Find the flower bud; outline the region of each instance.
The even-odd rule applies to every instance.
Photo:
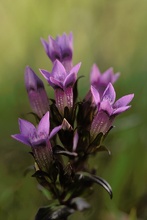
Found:
[[[35,113],[40,117],[38,118],[42,118],[45,113],[49,110],[49,101],[45,90],[44,85],[41,79],[35,74],[31,68],[27,66],[26,68],[25,75],[25,83],[29,99],[31,107],[34,113]]]

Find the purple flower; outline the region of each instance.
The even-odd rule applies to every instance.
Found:
[[[51,163],[53,159],[52,148],[50,141],[50,140],[62,127],[62,125],[55,127],[50,133],[50,125],[49,116],[49,112],[47,112],[40,121],[38,126],[36,127],[31,123],[25,120],[21,119],[19,119],[20,134],[18,134],[12,135],[13,138],[29,146],[31,146],[34,156],[35,159],[40,169],[44,171],[48,171]]]
[[[116,94],[113,86],[110,82],[101,97],[98,91],[92,86],[91,87],[91,91],[93,99],[93,105],[94,103],[96,107],[97,105],[97,111],[92,122],[91,126],[90,131],[92,138],[96,137],[97,134],[101,132],[104,134],[109,130],[112,125],[113,122],[115,117],[125,111],[131,107],[132,106],[128,105],[130,103],[134,96],[134,94],[130,94],[122,97],[115,102]]]
[[[72,64],[73,46],[73,37],[71,32],[69,35],[68,35],[64,33],[62,36],[57,36],[56,39],[53,39],[50,35],[48,38],[48,42],[43,39],[41,39],[43,45],[46,53],[52,62],[53,62],[57,59],[58,60],[63,64],[66,69],[66,70],[70,70],[72,68]]]
[[[62,63],[57,60],[54,63],[54,65],[51,73],[45,70],[40,70],[41,73],[52,87],[54,88],[55,92],[55,96],[56,104],[59,110],[62,115],[64,114],[64,108],[67,106],[70,110],[73,106],[73,87],[77,79],[77,74],[79,70],[81,63],[80,63],[75,66],[68,72],[66,70],[62,64]]]
[[[45,113],[49,110],[49,103],[47,95],[45,90],[44,85],[41,79],[38,78],[38,77],[29,66],[27,66],[25,72],[25,83],[27,91],[30,104],[33,111],[35,113],[40,117],[38,118],[42,118]]]
[[[110,68],[103,73],[101,73],[99,69],[95,63],[92,67],[92,69],[90,75],[90,81],[92,86],[96,88],[100,95],[101,96],[109,83],[112,83],[113,84],[118,78],[120,74],[118,73],[114,74],[113,69],[114,68]]]

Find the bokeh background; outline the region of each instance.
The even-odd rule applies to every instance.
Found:
[[[38,68],[51,69],[51,64],[44,51],[40,41],[40,37],[47,39],[48,35],[52,35],[54,37],[59,34],[72,31],[74,36],[74,63],[83,62],[79,74],[86,77],[81,79],[79,85],[80,97],[82,98],[89,88],[89,75],[92,64],[96,62],[102,72],[112,66],[115,72],[121,72],[121,76],[115,85],[117,93],[117,97],[130,93],[135,93],[135,97],[132,103],[132,108],[121,116],[119,116],[115,122],[116,127],[112,131],[107,140],[106,144],[113,154],[110,156],[104,153],[92,158],[91,163],[97,170],[98,175],[106,179],[113,188],[114,197],[111,201],[106,192],[99,186],[95,186],[95,193],[88,199],[91,204],[91,209],[83,213],[77,213],[70,217],[69,220],[79,219],[84,220],[126,220],[147,219],[147,118],[147,37],[147,0],[85,0],[53,0],[21,0],[1,0],[0,3],[0,114],[0,219],[11,220],[32,220],[39,207],[43,205],[47,205],[48,201],[37,188],[36,181],[31,177],[31,173],[24,177],[24,171],[33,161],[29,153],[29,148],[11,139],[10,135],[18,132],[18,117],[25,118],[30,109],[24,84],[24,70],[26,65],[30,65],[36,72],[40,76]],[[52,90],[45,82],[48,93],[51,97],[53,95]]]

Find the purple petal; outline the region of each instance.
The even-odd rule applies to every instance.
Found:
[[[117,108],[117,109],[113,111],[113,115],[117,115],[129,109],[131,106],[122,106],[124,107]]]
[[[44,88],[44,85],[42,81],[34,72],[28,65],[25,70],[25,82],[26,88],[28,92],[31,90],[35,90],[35,91],[39,88]]]
[[[72,33],[69,34],[69,37],[68,35],[64,33],[62,36],[58,36],[56,39],[56,40],[58,44],[61,49],[62,57],[62,61],[65,59],[72,59],[73,44],[72,37]]]
[[[62,125],[55,127],[51,132],[49,136],[49,139],[51,139],[58,131],[62,129]]]
[[[112,84],[116,82],[120,75],[119,71],[118,73],[114,74],[112,80]]]
[[[110,68],[104,72],[101,76],[101,82],[105,84],[107,84],[111,82],[112,84],[112,79],[114,74],[113,69],[112,67]]]
[[[91,87],[91,92],[95,103],[97,106],[99,102],[100,104],[100,96],[97,90],[92,86]]]
[[[70,85],[74,85],[74,84],[76,81],[77,77],[76,73],[72,72],[74,73],[70,73],[65,79],[64,84],[63,82],[63,87],[66,88]]]
[[[106,112],[108,112],[106,113],[110,116],[113,112],[113,109],[109,101],[107,100],[105,100],[101,102],[100,105],[100,110],[102,110]]]
[[[77,74],[80,68],[81,64],[81,62],[79,63],[73,67],[70,71],[70,73],[74,73]]]
[[[66,71],[64,67],[60,61],[56,60],[53,67],[52,72],[52,77],[59,81],[60,82],[61,80],[61,83],[64,82],[65,79],[67,75]]]
[[[113,108],[117,108],[115,109],[125,106],[130,103],[134,96],[134,94],[131,94],[124,96],[119,99],[114,103]]]
[[[61,51],[59,46],[56,41],[57,40],[54,40],[50,35],[49,38],[49,56],[53,63],[56,59],[61,60]]]
[[[104,72],[101,76],[101,83],[104,83],[105,85],[109,83],[112,83],[113,84],[118,78],[120,74],[118,73],[114,74],[113,68],[112,67],[110,68]]]
[[[42,38],[41,37],[41,42],[47,55],[49,56],[49,53],[48,42],[46,41]]]
[[[50,85],[54,88],[60,87],[62,90],[64,86],[62,82],[55,79],[56,78],[50,77],[49,81],[48,81]]]
[[[90,81],[92,85],[96,84],[96,86],[100,78],[101,74],[100,70],[99,69],[95,63],[92,67],[90,75]]]
[[[40,73],[44,76],[44,78],[48,81],[51,75],[51,73],[50,73],[46,70],[42,69],[39,69]]]
[[[70,71],[70,72],[67,76],[64,82],[64,87],[66,87],[70,84],[73,85],[77,79],[77,74],[80,68],[81,64],[82,63],[79,63],[73,67]]]
[[[28,137],[29,137],[29,134],[34,132],[36,130],[35,126],[31,123],[25,120],[21,119],[19,119],[19,122],[20,132],[23,136]]]
[[[20,142],[29,146],[31,146],[31,145],[28,138],[20,134],[14,134],[16,135],[12,135],[10,136],[18,141],[20,141]]]
[[[39,123],[37,130],[38,135],[39,133],[43,133],[46,134],[47,137],[49,135],[50,127],[50,123],[49,119],[50,115],[49,114],[49,110],[43,117]]]
[[[114,103],[116,96],[116,95],[113,85],[110,83],[109,83],[103,94],[102,99],[103,101],[108,100],[112,106],[113,102]]]

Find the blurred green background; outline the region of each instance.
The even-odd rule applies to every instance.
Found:
[[[23,175],[25,168],[32,164],[33,160],[28,153],[29,148],[11,139],[10,135],[18,132],[18,117],[25,118],[30,109],[24,84],[24,70],[26,65],[30,65],[36,72],[39,76],[38,68],[51,69],[51,64],[44,51],[40,41],[40,37],[47,39],[48,35],[55,37],[59,34],[72,31],[74,36],[74,65],[81,60],[82,64],[79,74],[87,76],[80,80],[79,87],[81,100],[89,88],[89,73],[92,65],[95,61],[102,72],[112,66],[115,72],[121,72],[121,76],[115,85],[117,92],[117,97],[130,93],[135,93],[135,97],[132,103],[132,108],[121,116],[119,116],[115,122],[116,128],[112,131],[107,140],[106,144],[113,154],[109,157],[105,152],[91,159],[91,164],[96,167],[99,175],[107,180],[113,188],[114,197],[111,201],[106,192],[99,186],[95,186],[95,192],[92,197],[88,199],[91,204],[91,209],[83,213],[77,213],[70,217],[69,220],[79,219],[84,220],[126,220],[147,219],[147,148],[146,144],[147,130],[147,98],[146,100],[147,77],[147,1],[143,0],[101,0],[97,1],[91,0],[59,0],[24,0],[0,0],[0,25],[1,29],[0,36],[0,106],[0,211],[0,219],[11,220],[32,220],[38,208],[43,205],[47,205],[47,200],[37,188],[36,181],[32,178],[30,172],[25,178]],[[53,96],[51,88],[47,87],[48,95]]]

